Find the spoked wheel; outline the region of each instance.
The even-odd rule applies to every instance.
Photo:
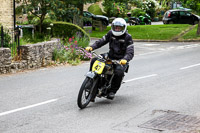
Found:
[[[86,107],[90,102],[93,97],[94,93],[93,93],[95,88],[97,84],[97,79],[93,79],[86,77],[86,78],[83,83],[81,87],[79,92],[77,101],[78,107],[82,109]]]

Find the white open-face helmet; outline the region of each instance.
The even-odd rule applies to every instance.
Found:
[[[126,21],[122,18],[118,18],[114,19],[111,26],[111,30],[113,34],[113,35],[117,36],[121,36],[122,35],[126,32],[127,28],[127,26]]]

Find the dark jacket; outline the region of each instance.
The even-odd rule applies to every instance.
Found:
[[[112,31],[109,31],[105,36],[97,41],[91,46],[93,49],[94,50],[99,48],[103,46],[108,43],[109,43],[109,54],[108,52],[109,58],[118,60],[120,59],[124,59],[128,61],[129,61],[133,58],[134,54],[134,48],[133,41],[131,35],[126,32],[121,36],[114,36],[112,33]]]

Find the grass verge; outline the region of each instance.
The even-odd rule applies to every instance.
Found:
[[[194,28],[180,38],[180,40],[200,40],[200,36],[197,36],[197,33],[196,35],[198,26],[197,24]]]
[[[172,39],[183,31],[190,27],[192,25],[184,24],[169,24],[167,25],[145,25],[129,26],[127,27],[129,35],[130,34],[131,34],[133,39],[144,40],[170,40]],[[101,38],[112,28],[109,26],[108,25],[107,29],[102,32],[101,32],[97,29],[96,31],[92,31],[90,34],[90,37]]]

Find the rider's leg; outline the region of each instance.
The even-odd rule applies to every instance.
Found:
[[[117,92],[121,85],[122,80],[124,76],[124,67],[120,66],[121,65],[116,65],[115,67],[114,74],[115,74],[112,81],[111,86],[111,90],[109,90],[115,93]]]
[[[122,80],[124,76],[124,70],[125,68],[124,67],[120,65],[116,65],[115,67],[114,74],[115,74],[112,81],[111,86],[110,93],[109,91],[108,98],[113,99],[116,93],[119,89],[121,85]]]

